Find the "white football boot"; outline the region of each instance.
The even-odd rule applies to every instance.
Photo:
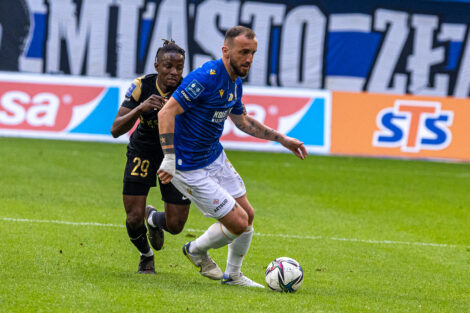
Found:
[[[245,276],[241,272],[237,274],[226,275],[228,274],[223,274],[223,279],[222,277],[221,283],[226,285],[230,285],[245,286],[250,287],[265,288],[264,286],[253,281]]]
[[[219,267],[212,259],[207,253],[203,254],[193,254],[189,252],[189,249],[191,242],[186,243],[188,244],[183,245],[183,253],[199,271],[201,275],[214,280],[219,280],[223,278],[223,273]]]

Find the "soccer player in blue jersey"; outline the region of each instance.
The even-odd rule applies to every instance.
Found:
[[[244,182],[228,159],[219,140],[222,134],[225,121],[228,115],[239,129],[255,137],[279,142],[303,160],[308,153],[301,141],[288,137],[266,126],[247,114],[241,101],[242,95],[242,82],[240,77],[244,77],[248,74],[257,46],[256,36],[251,29],[241,26],[235,26],[226,32],[221,59],[208,62],[188,75],[159,113],[159,128],[161,145],[165,155],[158,173],[160,180],[164,183],[172,182],[177,189],[192,201],[205,216],[214,218],[218,221],[209,227],[204,234],[183,246],[183,253],[198,269],[202,275],[215,280],[221,280],[223,284],[256,287],[264,287],[241,274],[242,261],[248,250],[253,236],[253,228],[254,210],[247,198]],[[219,248],[228,244],[227,266],[224,274],[206,251]]]

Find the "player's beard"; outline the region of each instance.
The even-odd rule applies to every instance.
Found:
[[[236,64],[235,63],[231,57],[230,59],[230,64],[234,73],[238,76],[244,78],[248,75],[249,71],[249,66],[248,69],[245,71],[247,72],[242,71],[238,65]]]

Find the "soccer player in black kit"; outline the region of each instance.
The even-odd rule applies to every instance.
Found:
[[[124,174],[123,195],[123,200],[126,213],[126,227],[130,240],[137,248],[141,255],[138,269],[138,273],[155,273],[154,258],[153,250],[149,247],[148,240],[155,250],[160,250],[163,244],[164,236],[163,230],[175,235],[182,231],[189,213],[190,201],[186,198],[171,184],[163,184],[159,182],[162,198],[164,202],[165,212],[157,212],[155,208],[150,205],[146,205],[147,196],[150,188],[156,186],[156,172],[159,167],[164,156],[160,145],[158,127],[158,113],[172,93],[181,82],[185,59],[185,51],[173,41],[164,40],[163,46],[158,49],[154,65],[157,73],[143,76],[135,79],[128,90],[111,128],[111,134],[116,138],[132,129],[138,119],[141,120],[131,136],[127,149],[127,161]],[[147,229],[145,225],[146,219],[149,233],[147,241]]]

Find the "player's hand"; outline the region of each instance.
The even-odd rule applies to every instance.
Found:
[[[160,96],[153,94],[142,103],[140,105],[142,113],[143,112],[149,112],[152,110],[159,110],[163,107],[167,100],[167,99],[164,98]]]
[[[175,154],[165,154],[164,158],[157,172],[159,178],[163,184],[167,184],[170,183],[175,173]]]
[[[285,147],[291,151],[298,157],[303,160],[304,160],[308,153],[303,143],[298,140],[297,139],[285,136],[281,142],[280,143]]]

